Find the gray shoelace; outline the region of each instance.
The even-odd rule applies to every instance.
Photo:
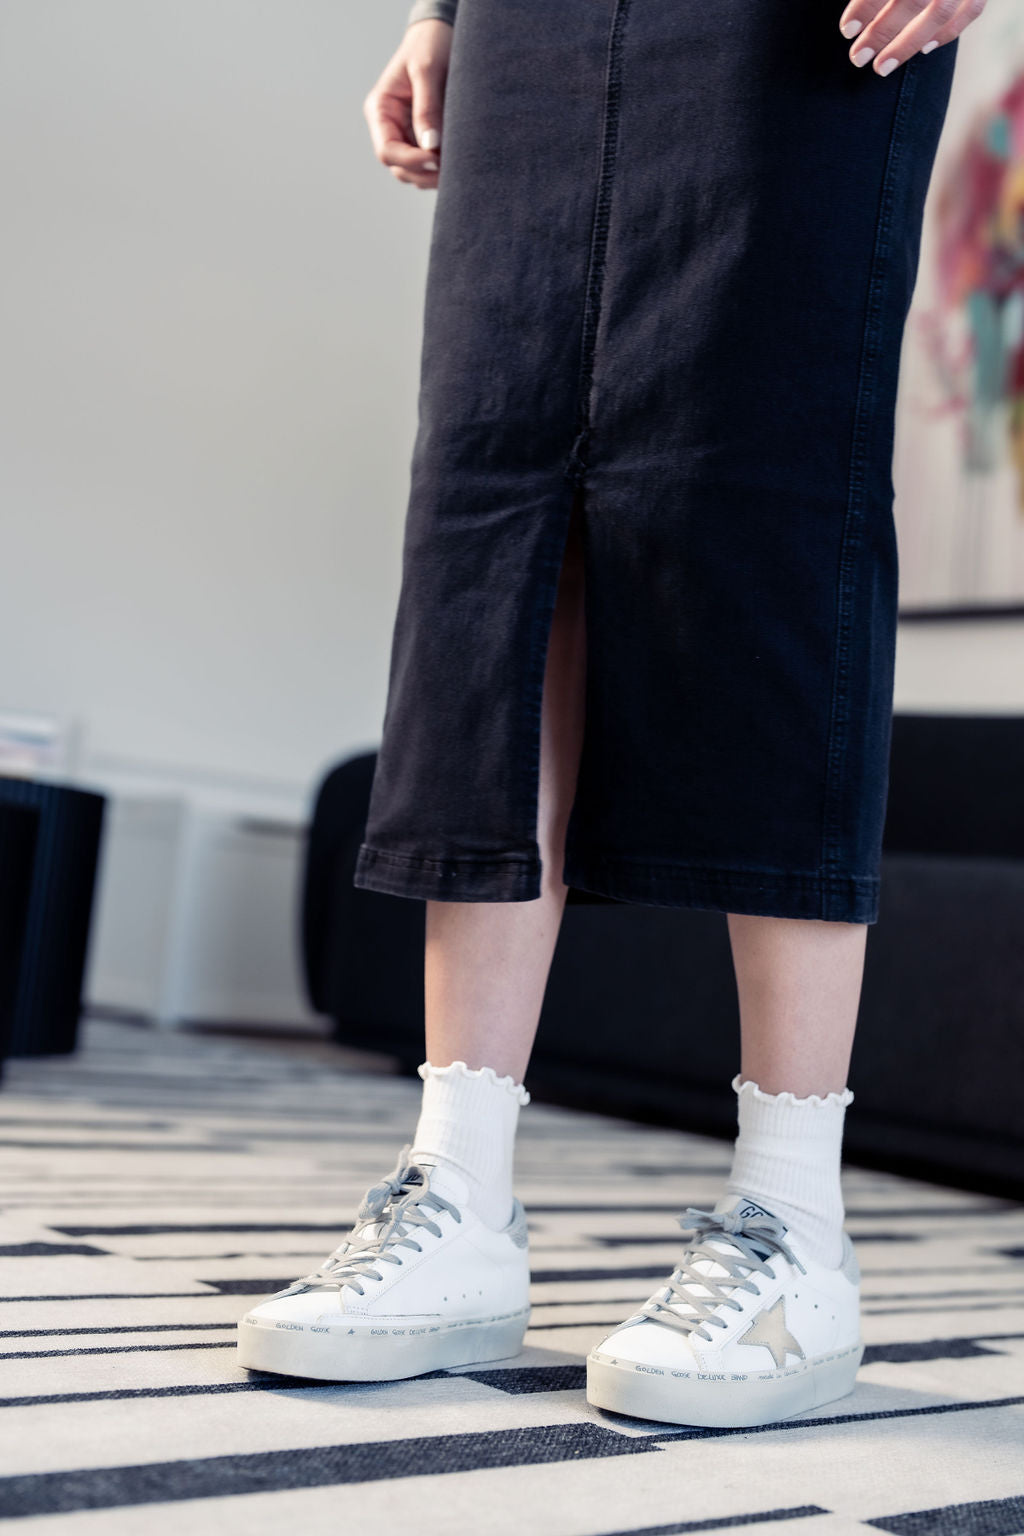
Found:
[[[779,1218],[760,1215],[744,1219],[734,1212],[716,1212],[688,1207],[678,1220],[686,1235],[692,1233],[697,1240],[688,1244],[682,1260],[663,1289],[646,1302],[637,1315],[637,1321],[647,1318],[670,1325],[688,1335],[693,1333],[710,1342],[709,1326],[727,1328],[729,1320],[716,1314],[721,1307],[742,1311],[742,1304],[732,1293],[738,1290],[758,1292],[751,1275],[760,1272],[774,1279],[768,1260],[777,1253],[806,1273],[784,1238],[785,1226]],[[710,1273],[696,1265],[715,1265],[720,1273]],[[690,1309],[690,1316],[675,1310],[679,1305]],[[728,1243],[728,1249],[716,1245]]]
[[[453,1203],[430,1188],[430,1167],[408,1161],[412,1143],[403,1147],[393,1172],[367,1191],[358,1209],[356,1222],[349,1237],[325,1259],[317,1270],[301,1278],[276,1295],[282,1297],[318,1286],[353,1287],[360,1295],[364,1294],[363,1278],[383,1279],[381,1267],[384,1263],[402,1265],[403,1257],[391,1250],[404,1246],[420,1252],[423,1248],[410,1234],[410,1228],[423,1227],[438,1237],[442,1230],[430,1213],[447,1210],[461,1223],[462,1215]]]

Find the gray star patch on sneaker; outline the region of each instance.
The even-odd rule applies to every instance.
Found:
[[[762,1345],[770,1349],[776,1368],[785,1366],[787,1352],[792,1352],[802,1359],[806,1357],[799,1343],[789,1330],[785,1318],[784,1297],[780,1296],[772,1306],[760,1312],[748,1330],[735,1341],[739,1344]]]

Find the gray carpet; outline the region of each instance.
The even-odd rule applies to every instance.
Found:
[[[853,1396],[795,1421],[754,1431],[693,1430],[613,1417],[585,1404],[583,1360],[590,1345],[634,1309],[676,1262],[679,1211],[715,1200],[726,1170],[728,1147],[718,1141],[530,1104],[521,1114],[517,1188],[530,1216],[534,1308],[524,1354],[497,1366],[384,1385],[318,1385],[244,1372],[235,1365],[233,1324],[251,1302],[313,1267],[338,1241],[366,1187],[388,1170],[414,1126],[420,1083],[360,1069],[325,1045],[258,1043],[92,1022],[77,1056],[10,1063],[0,1104],[0,1517],[37,1535],[290,1533],[508,1533],[513,1536],[640,1536],[741,1526],[821,1536],[880,1530],[906,1535],[1017,1536],[1024,1532],[1024,1207],[850,1168],[844,1173],[848,1220],[864,1270],[865,1361]]]

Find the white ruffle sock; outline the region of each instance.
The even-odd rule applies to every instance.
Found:
[[[726,1192],[714,1209],[726,1209],[741,1194],[782,1218],[804,1251],[825,1266],[836,1267],[842,1262],[842,1233],[845,1214],[840,1182],[841,1148],[846,1106],[854,1099],[851,1089],[799,1098],[788,1092],[768,1094],[752,1081],[741,1083],[738,1073],[731,1082],[738,1097],[738,1134]]]
[[[469,1203],[485,1224],[501,1231],[512,1217],[514,1145],[520,1107],[529,1103],[530,1095],[521,1084],[516,1084],[510,1075],[498,1077],[492,1067],[469,1069],[464,1061],[457,1061],[441,1068],[424,1061],[416,1070],[423,1081],[421,1109],[412,1145],[411,1160],[454,1169],[469,1185]]]

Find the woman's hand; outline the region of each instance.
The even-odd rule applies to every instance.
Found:
[[[840,18],[840,30],[845,38],[857,38],[850,50],[851,61],[860,68],[871,61],[877,74],[887,75],[917,52],[927,52],[956,38],[984,9],[986,0],[921,0],[850,0]]]
[[[430,18],[409,25],[400,44],[362,105],[376,154],[397,179],[425,189],[437,186],[443,103],[453,28],[448,22]]]

